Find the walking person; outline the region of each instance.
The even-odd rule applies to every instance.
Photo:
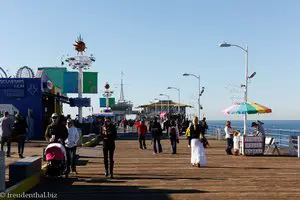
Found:
[[[12,131],[14,123],[12,119],[9,117],[9,113],[6,111],[4,114],[4,118],[3,116],[0,120],[0,125],[1,143],[1,152],[2,150],[3,152],[5,143],[7,144],[7,150],[6,155],[7,157],[11,157],[10,152],[11,154],[11,143]]]
[[[233,145],[233,135],[235,131],[231,126],[231,122],[229,120],[228,122],[227,120],[226,125],[224,129],[225,133],[225,137],[227,141],[227,146],[226,151],[227,155],[233,155],[232,151]]]
[[[145,138],[147,133],[148,132],[147,127],[145,124],[145,121],[143,120],[142,119],[141,124],[137,125],[138,133],[139,143],[140,149],[147,149],[146,146]]]
[[[176,154],[177,152],[177,143],[179,143],[179,131],[177,126],[176,125],[175,121],[171,121],[170,125],[169,132],[170,141],[172,149],[172,154]]]
[[[24,149],[26,137],[27,129],[28,131],[28,126],[26,120],[19,114],[18,113],[15,117],[16,120],[13,127],[14,133],[16,137],[18,144],[18,150],[19,158],[24,158],[23,153],[24,155]]]
[[[113,124],[111,122],[109,118],[105,118],[103,127],[102,128],[102,133],[101,133],[104,138],[103,139],[103,149],[104,161],[105,171],[105,175],[107,178],[109,174],[108,171],[108,157],[109,155],[110,165],[110,177],[113,178],[114,159],[115,143],[115,141],[117,137],[117,133],[116,126]]]
[[[46,132],[45,137],[49,139],[48,141],[50,142],[54,142],[54,143],[58,142],[61,143],[65,148],[65,141],[68,137],[68,130],[66,127],[66,119],[63,115],[59,115],[56,120],[53,124],[49,125]]]
[[[162,151],[162,146],[160,141],[162,136],[162,128],[159,122],[158,123],[158,119],[159,118],[155,117],[154,121],[151,125],[150,127],[150,131],[152,134],[152,140],[153,150],[153,154],[161,153]],[[157,150],[158,147],[158,152]]]
[[[79,139],[79,133],[77,129],[71,119],[68,119],[67,121],[68,137],[65,141],[66,151],[67,155],[68,167],[68,172],[72,171],[73,173],[77,174],[76,167],[76,152],[77,146]]]
[[[205,150],[203,144],[200,139],[201,129],[200,125],[199,124],[198,117],[195,117],[193,121],[193,123],[190,127],[191,143],[191,162],[192,166],[193,166],[197,165],[198,167],[206,165],[207,161],[206,162]]]
[[[209,145],[209,143],[206,137],[205,138],[206,131],[208,128],[208,126],[206,122],[206,118],[204,117],[200,122],[199,124],[201,129],[200,133],[200,137],[201,141],[203,144],[204,148],[207,148]]]

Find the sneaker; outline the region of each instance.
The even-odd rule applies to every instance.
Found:
[[[111,174],[110,177],[112,180],[114,178],[113,174]]]
[[[104,171],[106,172],[104,173],[105,177],[108,177],[108,171]]]
[[[6,156],[10,158],[11,156],[12,155],[8,155]]]
[[[19,154],[19,158],[23,158],[25,157],[21,154]]]

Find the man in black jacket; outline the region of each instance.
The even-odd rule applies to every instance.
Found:
[[[104,124],[102,127],[102,131],[101,133],[103,137],[103,153],[104,157],[105,173],[106,178],[108,175],[108,155],[110,159],[110,175],[112,179],[113,177],[114,159],[113,160],[115,148],[115,141],[117,137],[117,133],[116,126],[112,123],[111,122],[109,118],[105,118],[104,123]]]
[[[150,127],[150,131],[152,134],[152,138],[153,142],[152,140],[153,150],[153,154],[157,154],[157,148],[158,145],[158,150],[160,154],[162,151],[162,146],[160,142],[162,135],[162,129],[160,123],[159,123],[157,118],[155,117],[154,121],[151,125]],[[156,144],[156,142],[157,143],[157,147]]]
[[[16,119],[13,130],[15,131],[16,137],[18,144],[18,153],[20,158],[24,158],[23,156],[25,143],[26,137],[26,135],[28,127],[26,120],[19,114],[18,113],[15,117]]]

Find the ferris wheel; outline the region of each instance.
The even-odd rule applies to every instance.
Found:
[[[34,78],[34,73],[32,69],[27,66],[23,66],[25,67],[22,67],[17,71],[16,78]]]
[[[4,69],[0,67],[0,78],[8,78],[7,74]]]

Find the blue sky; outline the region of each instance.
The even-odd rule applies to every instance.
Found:
[[[18,1],[8,0],[0,2],[1,9],[0,16],[1,28],[0,35],[2,49],[0,55],[0,66],[9,70],[9,74],[14,74],[19,67],[26,65],[33,68],[60,65],[60,59],[62,55],[75,54],[72,44],[77,37],[81,33],[88,47],[88,52],[92,52],[96,57],[96,62],[90,70],[99,72],[99,92],[107,80],[115,90],[117,99],[119,96],[119,88],[115,88],[120,81],[120,72],[124,70],[125,97],[136,105],[148,103],[162,93],[170,94],[173,99],[177,101],[177,92],[166,90],[168,86],[180,87],[181,91],[181,101],[188,104],[196,105],[197,80],[192,77],[182,77],[182,72],[201,74],[201,83],[206,89],[201,100],[204,109],[202,113],[209,119],[242,119],[242,116],[224,116],[221,110],[231,105],[233,97],[238,95],[231,90],[244,82],[244,69],[245,57],[243,51],[234,47],[228,48],[219,48],[218,45],[223,41],[249,47],[249,73],[258,72],[249,86],[249,99],[272,108],[273,114],[250,117],[262,119],[300,119],[299,115],[300,111],[299,104],[300,96],[298,89],[300,85],[299,76],[300,28],[300,2],[296,0],[285,1],[273,0],[232,1],[168,0],[136,0],[62,1]],[[98,101],[99,95],[90,95],[95,112],[99,109]],[[78,110],[65,107],[65,112],[75,115]],[[89,110],[85,108],[84,113],[88,114]],[[193,108],[190,112],[197,111]]]

